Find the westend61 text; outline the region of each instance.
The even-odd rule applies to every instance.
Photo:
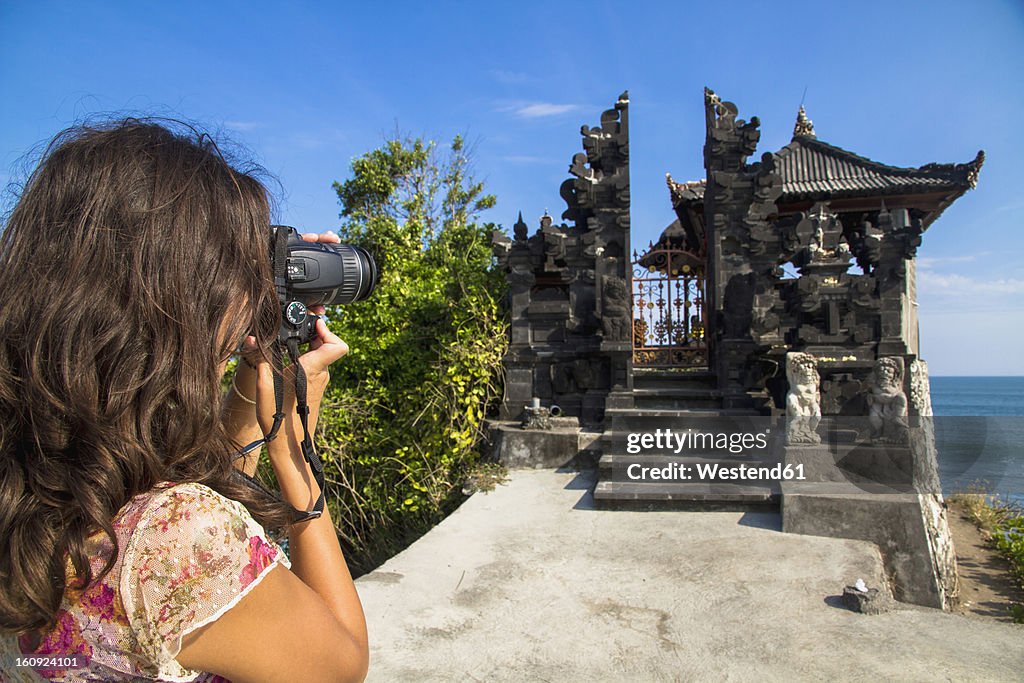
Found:
[[[755,434],[749,433],[702,432],[698,430],[689,429],[684,432],[674,432],[670,428],[656,430],[652,433],[628,433],[627,438],[627,454],[637,454],[645,450],[673,450],[677,455],[684,449],[712,449],[727,450],[731,453],[738,453],[756,448],[763,449],[767,447],[768,429]]]
[[[754,481],[805,480],[803,464],[792,465],[754,466],[743,464],[732,466],[723,466],[716,463],[696,463],[692,465],[673,463],[659,467],[649,467],[636,463],[628,465],[626,472],[628,479],[636,481],[658,480],[665,481],[690,481],[699,480],[708,481],[739,480]]]

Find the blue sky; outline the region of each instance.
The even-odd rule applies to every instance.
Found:
[[[499,201],[485,217],[510,229],[520,208],[533,225],[546,208],[556,217],[565,207],[557,192],[572,155],[580,150],[579,125],[594,125],[623,89],[630,91],[633,242],[637,246],[655,238],[673,218],[664,183],[665,171],[679,180],[702,178],[703,88],[706,84],[762,122],[761,153],[787,144],[801,96],[820,139],[888,164],[913,167],[931,162],[967,162],[982,148],[988,156],[977,189],[964,196],[929,229],[919,254],[922,352],[936,374],[1024,374],[1024,236],[1022,232],[1024,149],[1019,121],[1024,101],[1024,4],[1009,0],[832,3],[810,2],[563,2],[469,3],[68,2],[0,0],[0,183],[24,177],[26,153],[71,122],[100,112],[165,113],[194,120],[248,148],[281,182],[279,219],[307,230],[337,227],[339,207],[330,182],[345,179],[351,159],[375,147],[394,130],[447,142],[459,132],[475,143],[476,170]]]

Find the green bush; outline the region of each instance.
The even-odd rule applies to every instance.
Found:
[[[368,571],[429,529],[462,501],[461,485],[479,459],[485,414],[501,393],[500,361],[507,347],[507,326],[500,307],[505,279],[492,268],[490,236],[493,225],[478,223],[479,213],[496,202],[470,174],[469,155],[459,136],[445,153],[421,139],[395,139],[351,162],[352,178],[334,185],[342,206],[341,241],[365,246],[375,257],[381,272],[378,288],[367,301],[329,309],[329,327],[351,346],[349,355],[333,367],[318,428],[318,449],[324,459],[331,513],[355,571]]]
[[[1019,509],[1007,514],[1005,519],[995,527],[992,533],[993,544],[1010,562],[1022,586],[1024,586],[1024,514]]]

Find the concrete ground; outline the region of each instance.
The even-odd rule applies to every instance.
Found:
[[[839,607],[838,596],[860,577],[872,588],[884,584],[877,547],[864,542],[782,534],[778,514],[726,512],[631,512],[595,510],[591,498],[595,473],[520,469],[493,492],[477,494],[414,545],[356,583],[367,615],[371,644],[370,681],[649,681],[934,680],[1007,681],[1024,679],[1024,627],[898,604],[895,611],[873,617]]]

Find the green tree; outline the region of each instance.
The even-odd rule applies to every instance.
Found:
[[[333,183],[342,207],[341,240],[366,247],[375,257],[381,273],[377,289],[367,301],[331,309],[329,325],[351,346],[351,353],[334,367],[320,420],[319,448],[325,462],[332,513],[356,569],[371,568],[429,529],[461,502],[462,481],[479,459],[485,413],[501,392],[500,360],[506,349],[507,328],[500,307],[505,279],[491,266],[490,234],[494,224],[480,224],[479,214],[496,202],[470,174],[470,156],[460,136],[444,152],[423,139],[394,139],[351,162],[351,179]]]

